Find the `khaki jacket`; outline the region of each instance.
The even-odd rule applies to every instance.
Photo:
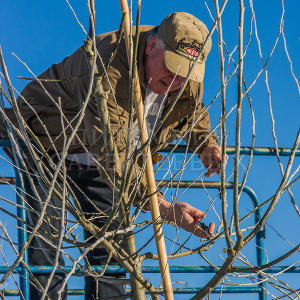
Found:
[[[61,63],[53,65],[38,77],[45,81],[32,81],[23,90],[18,100],[20,110],[26,122],[47,149],[57,148],[58,153],[62,150],[64,135],[69,136],[72,131],[70,127],[74,127],[79,118],[80,111],[89,89],[89,64],[84,50],[81,48],[66,58]],[[210,132],[210,123],[208,113],[204,111],[204,106],[202,102],[203,85],[190,81],[174,108],[151,143],[151,149],[152,153],[159,151],[184,134],[191,124],[195,120],[202,114],[201,118],[193,128],[189,144],[192,151],[209,136],[198,152],[198,155],[205,145],[209,143],[217,143],[217,138],[215,134]],[[102,81],[104,91],[108,93],[108,107],[111,125],[122,163],[124,159],[129,111],[129,70],[124,40],[123,38],[113,60],[107,69]],[[102,165],[106,168],[106,151],[101,133],[96,100],[92,97],[89,101],[79,128],[77,137],[73,141],[68,153],[77,153],[85,152],[78,139],[82,141],[85,146]],[[116,48],[116,43],[119,33],[114,31],[97,36],[97,48],[105,68]],[[143,61],[147,37],[153,26],[141,26],[138,53],[138,67],[142,94],[145,95],[145,83]],[[167,104],[176,96],[177,92],[173,92],[168,95]],[[98,59],[97,63],[100,75],[103,71],[102,62]],[[13,113],[10,109],[8,113],[10,117]],[[167,106],[161,116],[163,117],[166,111]],[[41,125],[40,120],[42,120],[45,126]],[[64,119],[60,116],[63,111]],[[46,134],[45,127],[48,131],[49,135]]]

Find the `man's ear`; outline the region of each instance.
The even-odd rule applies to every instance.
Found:
[[[156,46],[157,41],[157,37],[153,36],[148,39],[145,51],[146,56],[147,54],[148,56],[151,52]]]

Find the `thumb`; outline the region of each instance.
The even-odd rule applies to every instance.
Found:
[[[216,234],[213,233],[215,228],[215,223],[210,223],[209,226],[209,231],[213,236]]]

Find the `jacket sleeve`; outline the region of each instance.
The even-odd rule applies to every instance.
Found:
[[[188,144],[191,151],[195,151],[197,148],[197,154],[199,155],[205,147],[209,144],[218,144],[218,138],[214,131],[212,133],[209,118],[209,114],[204,105],[202,101],[203,91],[203,83],[197,84],[192,84],[192,93],[195,104],[194,106],[195,108],[193,113],[189,115],[188,120],[188,125],[192,130],[190,135],[188,134],[185,140]]]

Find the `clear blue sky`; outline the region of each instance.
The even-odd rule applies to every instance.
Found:
[[[19,76],[31,76],[27,69],[12,53],[16,54],[37,75],[52,64],[60,61],[82,45],[85,35],[66,2],[61,0],[45,1],[22,1],[4,1],[1,6],[0,15],[0,42],[13,85],[20,92],[27,82],[16,77]],[[273,110],[279,147],[292,147],[299,125],[299,91],[290,71],[290,66],[284,48],[283,40],[281,35],[268,66],[268,81],[271,92]],[[174,11],[184,11],[194,14],[210,28],[213,23],[203,1],[142,1],[141,23],[158,25],[165,16]],[[264,61],[268,57],[278,34],[282,9],[282,1],[254,1],[258,30]],[[254,157],[253,165],[246,184],[254,189],[261,202],[273,195],[281,180],[280,170],[274,157]],[[255,119],[256,146],[274,146],[265,77],[264,71],[250,92],[254,107]],[[290,57],[293,62],[293,70],[296,77],[300,76],[300,48],[299,15],[300,3],[296,0],[285,1],[284,32]],[[268,223],[279,231],[281,235],[295,245],[299,243],[299,218],[292,207],[288,196],[285,191]],[[217,43],[218,39],[216,31],[212,36],[213,47],[207,61],[204,83],[204,103],[207,104],[213,98],[220,87],[218,50]],[[96,34],[118,29],[121,15],[118,1],[96,1]],[[238,0],[228,2],[223,17],[223,33],[229,53],[233,51],[238,42]],[[257,42],[253,31],[245,59],[244,74],[247,85],[251,84],[262,65],[258,53]],[[266,246],[270,261],[292,248],[277,235],[271,227],[267,225]],[[173,280],[179,282],[176,287],[183,287],[185,281],[190,287],[202,286],[212,275],[182,274],[172,276]],[[241,141],[244,146],[250,145],[252,124],[248,102],[245,97],[242,115],[243,119]],[[209,199],[205,192],[192,190],[185,193],[182,199],[203,210],[209,206]],[[88,14],[86,1],[70,1],[82,25],[88,30]],[[237,92],[236,75],[234,75],[226,90],[227,108],[229,109],[237,102]],[[184,179],[193,179],[204,170],[196,157],[186,170]],[[207,255],[217,264],[221,264],[224,241],[219,241]],[[228,119],[227,127],[228,135],[228,145],[235,144],[235,110]],[[191,257],[171,262],[172,265],[205,265],[204,261],[198,256]],[[220,116],[220,97],[209,111],[213,127],[217,124]],[[248,1],[245,1],[245,44],[250,31],[251,12]],[[1,214],[1,219],[11,233],[17,228],[13,220]],[[300,286],[295,275],[283,275],[279,278],[286,281],[296,288]],[[248,196],[244,195],[241,200],[241,210],[245,213],[252,207]],[[243,251],[255,265],[254,247],[253,243]],[[12,170],[0,159],[1,175],[12,175]],[[11,189],[0,187],[0,194],[15,199]],[[296,201],[300,207],[299,197],[300,191],[298,182],[292,189]],[[227,167],[228,179],[233,174],[233,157],[231,156]],[[283,262],[284,265],[296,262],[300,257],[299,253]],[[192,238],[187,246],[196,247],[199,243],[198,238]],[[209,209],[208,220],[218,221],[213,211]],[[206,3],[215,17],[213,1],[210,0]],[[222,299],[238,299],[239,295],[224,295]],[[167,228],[166,233],[172,237],[176,236],[172,229]],[[220,213],[220,201],[217,197],[215,204],[216,208]],[[257,299],[252,295],[243,295],[243,299]],[[213,199],[217,195],[217,191],[208,191]],[[246,165],[248,158],[243,156],[241,165]],[[180,157],[175,159],[177,166],[183,161]],[[139,243],[149,236],[144,235],[138,239]],[[226,72],[228,69],[228,55],[225,59]],[[232,193],[228,192],[228,200],[231,204]],[[176,299],[188,299],[188,296],[177,296]],[[5,245],[4,251],[10,254],[11,250]],[[237,62],[237,49],[232,55]],[[283,166],[286,167],[287,159],[282,158]],[[7,288],[13,288],[13,283],[11,279]],[[71,281],[70,287],[74,287],[77,281]],[[214,176],[212,180],[217,181],[219,176]],[[230,63],[229,72],[234,68]],[[80,297],[70,297],[70,299],[80,299]],[[241,176],[245,170],[241,167]],[[235,279],[229,278],[233,284]],[[296,164],[300,165],[298,157]],[[183,241],[185,235],[181,232]],[[211,299],[218,299],[216,295]]]

